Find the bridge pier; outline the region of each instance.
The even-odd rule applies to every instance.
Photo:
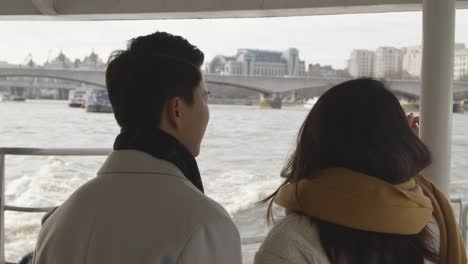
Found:
[[[298,91],[294,90],[290,93],[290,97],[288,99],[287,103],[290,105],[297,105],[298,103],[298,97],[297,92]]]
[[[465,111],[464,103],[466,102],[462,101],[464,100],[458,102],[454,102],[453,107],[453,113],[464,113]]]
[[[277,109],[281,109],[282,105],[282,102],[280,97],[278,93],[269,94],[265,94],[261,93],[260,96],[259,104],[261,108],[268,108]]]
[[[60,100],[68,100],[69,98],[69,90],[67,89],[62,88],[58,88],[57,99]]]
[[[402,103],[402,105],[403,109],[407,112],[419,112],[420,110],[420,102],[404,102],[406,103]],[[463,100],[459,101],[457,101],[453,102],[453,113],[464,113],[465,111],[465,101]]]

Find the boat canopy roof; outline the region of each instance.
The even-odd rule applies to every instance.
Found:
[[[201,18],[225,18],[248,17],[292,16],[336,14],[369,13],[415,11],[422,9],[422,0],[152,0],[25,0],[1,0],[0,5],[0,20],[108,20],[131,19],[168,19]],[[468,8],[468,0],[459,0],[456,8]]]

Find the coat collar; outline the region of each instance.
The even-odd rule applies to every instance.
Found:
[[[172,175],[188,181],[180,170],[176,166],[169,162],[152,156],[143,152],[135,150],[120,150],[118,151],[113,151],[108,157],[98,172],[98,175],[107,174],[163,174]]]

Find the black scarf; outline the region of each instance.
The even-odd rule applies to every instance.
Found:
[[[188,149],[174,137],[158,128],[132,128],[130,129],[123,129],[116,139],[114,145],[114,150],[137,150],[142,151],[157,158],[165,160],[173,164],[180,169],[186,178],[198,189],[204,194],[204,189],[197,163],[195,159]]]

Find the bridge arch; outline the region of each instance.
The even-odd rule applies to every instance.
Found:
[[[316,86],[299,88],[297,89],[293,89],[282,92],[281,94],[285,94],[295,92],[308,94],[311,96],[319,96],[323,95],[323,94],[337,84],[329,83],[328,85]],[[389,91],[393,93],[395,96],[400,97],[411,100],[418,100],[419,98],[419,94],[416,94],[412,92],[404,91],[396,89],[393,89],[390,87]]]
[[[38,78],[46,78],[60,80],[82,83],[98,87],[104,89],[106,88],[106,86],[102,84],[94,82],[66,77],[57,76],[40,74],[4,74],[0,73],[0,77],[19,77]]]
[[[396,97],[400,97],[411,100],[418,100],[420,96],[415,94],[398,90],[390,89],[390,90]]]
[[[249,86],[244,85],[240,84],[235,84],[227,82],[213,81],[209,80],[205,80],[205,83],[209,84],[220,85],[228,87],[239,88],[256,92],[261,93],[259,94],[270,95],[274,93],[260,88]]]

